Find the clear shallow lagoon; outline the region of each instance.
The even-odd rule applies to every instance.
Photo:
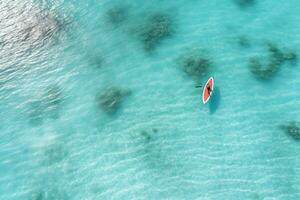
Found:
[[[207,1],[201,0],[179,1],[163,0],[142,1],[138,0],[112,1],[81,0],[51,1],[13,1],[5,0],[0,3],[0,155],[0,199],[10,200],[91,199],[300,199],[300,140],[288,134],[287,130],[279,127],[299,120],[300,95],[299,90],[300,78],[299,63],[295,62],[276,62],[280,69],[264,81],[249,70],[249,59],[257,57],[266,65],[271,62],[269,42],[277,46],[279,50],[300,54],[299,21],[300,3],[296,0],[243,0]],[[201,77],[195,81],[180,68],[181,58],[198,52],[210,60],[212,67]],[[131,93],[123,96],[121,104],[112,114],[101,107],[101,95],[111,87],[120,88]],[[145,30],[149,30],[149,19],[155,15],[165,16],[170,25],[170,32],[159,39],[143,38]],[[217,89],[210,105],[203,106],[201,102],[201,91],[193,86],[205,82],[209,76],[214,76]],[[295,126],[291,134],[298,134]]]

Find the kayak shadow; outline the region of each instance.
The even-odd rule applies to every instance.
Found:
[[[220,90],[220,88],[219,87],[215,87],[212,95],[210,98],[209,105],[209,110],[210,114],[214,114],[217,110],[219,106],[221,97]]]

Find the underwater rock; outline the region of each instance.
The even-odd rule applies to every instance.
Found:
[[[253,6],[255,4],[256,0],[234,0],[235,3],[241,8],[245,8],[251,6]]]
[[[247,48],[251,46],[250,43],[249,39],[245,36],[240,36],[237,38],[237,42],[240,47]]]
[[[188,75],[193,78],[196,82],[200,80],[206,76],[211,69],[212,67],[212,63],[211,59],[203,52],[197,51],[195,52],[186,54],[179,59],[179,66],[181,69],[183,71]]]
[[[256,57],[252,58],[249,59],[249,64],[248,66],[251,72],[258,78],[265,80],[272,78],[280,69],[282,65],[283,64],[287,62],[294,63],[297,61],[297,54],[291,51],[284,51],[278,48],[275,44],[269,43],[267,43],[268,51],[268,53],[267,62],[263,63],[261,58]]]
[[[127,14],[127,9],[124,7],[115,7],[113,8],[112,8],[108,10],[107,9],[106,16],[107,20],[110,24],[114,25],[118,25],[124,21],[125,19],[126,21],[127,16],[128,12]]]
[[[146,141],[146,142],[150,142],[152,139],[152,135],[158,133],[158,129],[154,128],[152,128],[151,131],[148,131],[144,130],[140,133]]]
[[[174,33],[174,25],[172,22],[171,18],[167,15],[159,13],[158,13],[151,16],[146,20],[145,24],[141,27],[142,29],[139,35],[141,41],[143,42],[144,48],[147,51],[151,51],[155,49],[162,40],[170,36]]]
[[[294,139],[296,140],[300,140],[300,129],[296,122],[293,121],[291,122],[288,123],[290,124],[284,125],[279,126],[286,134],[290,136]]]
[[[150,141],[151,139],[151,138],[150,134],[146,131],[142,131],[141,134],[145,139],[146,141]]]
[[[131,94],[131,91],[129,90],[124,90],[117,87],[110,87],[101,92],[98,96],[97,94],[97,101],[99,105],[103,111],[109,114],[113,114],[116,113],[121,106],[123,101],[125,97]]]

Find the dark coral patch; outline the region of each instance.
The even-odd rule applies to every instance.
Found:
[[[287,51],[283,56],[284,61],[288,61],[292,63],[292,64],[296,64],[298,58],[296,53],[292,51]]]
[[[285,62],[290,62],[295,63],[297,60],[297,54],[294,52],[290,50],[281,49],[276,45],[272,43],[267,43],[269,54],[270,52],[270,57],[271,63],[281,65],[279,64],[283,64]]]
[[[235,3],[241,8],[246,8],[252,6],[256,3],[256,0],[234,0]]]
[[[183,68],[184,72],[185,72],[189,75],[195,77],[197,77],[205,75],[205,73],[207,73],[210,66],[210,62],[208,59],[199,57],[197,58],[191,58],[193,57],[186,59],[184,62]]]
[[[243,35],[241,37],[240,35],[237,39],[237,42],[239,46],[245,48],[249,48],[251,46],[249,38]]]
[[[158,14],[151,15],[141,27],[141,30],[139,34],[139,37],[143,44],[146,51],[153,51],[161,42],[163,40],[173,35],[174,31],[174,24],[171,18],[167,15],[159,13],[156,13]]]
[[[184,72],[189,76],[193,78],[196,83],[206,77],[212,68],[212,62],[209,56],[208,56],[203,52],[199,51],[195,51],[184,55],[179,59],[179,65],[180,69]]]
[[[279,66],[276,64],[272,63],[266,64],[268,65],[263,65],[261,60],[259,58],[255,57],[256,58],[251,58],[249,61],[249,68],[250,70],[257,78],[264,79],[264,80],[272,78],[278,71],[279,70]]]
[[[97,102],[101,109],[105,112],[109,114],[113,114],[117,112],[121,106],[125,97],[129,95],[130,95],[131,91],[122,89],[117,87],[111,87],[106,89],[97,95]]]
[[[281,125],[280,127],[286,134],[290,136],[294,139],[296,140],[300,140],[300,129],[296,122],[292,121],[292,122],[287,123],[289,124]]]
[[[148,143],[151,139],[151,135],[146,131],[142,131],[141,134],[145,139]]]
[[[289,51],[280,49],[277,45],[276,45],[272,43],[267,43],[268,54],[267,61],[268,62],[263,62],[263,58],[254,57],[249,59],[249,64],[248,66],[251,72],[258,78],[265,80],[272,78],[280,69],[283,64],[288,62],[294,64],[296,63],[297,59],[297,55],[295,52],[288,50]]]
[[[153,138],[154,135],[158,133],[158,129],[156,128],[152,128],[151,131],[145,130],[141,131],[140,135],[144,137],[142,138],[144,138],[146,142],[150,142]]]
[[[125,21],[128,16],[128,10],[124,7],[114,7],[107,10],[106,14],[106,18],[109,24],[115,25],[119,25],[120,24],[124,21]]]

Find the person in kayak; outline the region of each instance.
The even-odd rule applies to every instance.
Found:
[[[209,83],[208,85],[207,83],[206,89],[208,90],[209,96],[211,94],[212,90]],[[197,86],[194,87],[196,88],[201,88],[202,86],[201,85],[197,85]]]
[[[207,84],[206,88],[210,97],[212,90],[212,89],[210,85],[211,84]]]

